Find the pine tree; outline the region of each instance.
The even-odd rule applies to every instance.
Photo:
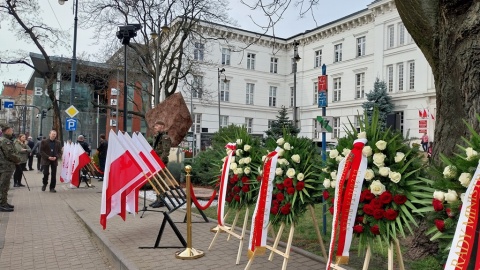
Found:
[[[362,104],[362,106],[365,112],[370,123],[374,108],[379,110],[379,124],[381,125],[381,129],[385,129],[387,119],[387,115],[391,114],[394,106],[392,102],[390,97],[387,92],[387,87],[385,82],[381,81],[377,78],[374,84],[374,89],[366,94],[368,100]]]
[[[298,135],[300,131],[300,129],[294,126],[292,122],[287,115],[287,110],[285,106],[282,106],[280,110],[279,109],[279,114],[280,115],[276,116],[277,120],[273,121],[269,130],[265,131],[265,132],[267,136],[276,139],[283,137],[284,128],[287,133],[288,133],[294,136]]]

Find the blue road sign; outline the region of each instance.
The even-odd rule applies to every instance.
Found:
[[[77,119],[75,118],[67,118],[66,121],[66,126],[65,124],[66,130],[67,131],[76,131],[77,127]]]
[[[4,101],[4,108],[14,108],[14,101]]]
[[[320,91],[318,94],[318,105],[319,109],[321,107],[327,107],[328,105],[327,96],[326,91]]]

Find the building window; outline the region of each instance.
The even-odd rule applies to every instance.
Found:
[[[222,65],[230,65],[230,63],[231,49],[229,48],[222,48]]]
[[[357,57],[364,56],[365,54],[366,38],[364,35],[363,37],[357,38]]]
[[[223,128],[227,127],[228,126],[229,116],[221,115],[220,118],[220,127]]]
[[[387,28],[387,48],[390,48],[394,47],[395,43],[394,25],[389,25]]]
[[[252,133],[253,122],[253,118],[245,118],[245,125],[248,133]]]
[[[356,99],[359,99],[364,98],[365,90],[365,73],[359,73],[355,75],[356,77]]]
[[[340,138],[340,118],[338,117],[334,117],[333,120],[333,128],[332,126],[333,130],[333,138],[338,138],[336,139]]]
[[[399,63],[397,66],[398,74],[398,91],[403,91],[404,89],[404,65],[403,63]]]
[[[342,45],[341,43],[334,46],[334,62],[338,62],[342,61]]]
[[[408,63],[409,73],[409,90],[414,90],[415,86],[415,61],[414,63],[413,61]]]
[[[313,119],[313,136],[311,136],[315,139],[320,139],[321,137],[321,132],[319,131],[320,127],[318,122],[317,119]]]
[[[360,132],[360,123],[364,122],[363,121],[363,115],[355,115],[354,118],[354,127],[356,128],[357,132]]]
[[[318,50],[316,51],[315,51],[314,68],[316,68],[321,67],[322,55],[322,50]]]
[[[277,87],[273,86],[270,86],[269,93],[269,106],[272,107],[276,107],[276,99]]]
[[[400,45],[404,45],[405,43],[405,27],[403,23],[399,23],[398,26],[398,44]]]
[[[195,75],[194,77],[193,75],[193,83],[192,88],[193,86],[192,93],[192,97],[195,98],[202,98],[203,90],[203,78],[204,77]]]
[[[393,90],[393,65],[388,65],[387,68],[387,88],[388,92],[392,92]]]
[[[256,55],[252,53],[248,53],[247,56],[247,69],[249,69],[254,70],[255,68],[255,57]]]
[[[267,128],[270,129],[271,129],[274,124],[274,122],[277,120],[273,120],[269,119],[268,121],[268,125]]]
[[[221,89],[220,87],[221,93],[220,91],[221,97],[221,101],[225,102],[229,102],[229,87],[230,81],[226,80],[222,80],[220,85]]]
[[[193,45],[195,46],[194,51],[194,60],[201,61],[205,60],[204,59],[204,44],[199,42],[197,42]]]
[[[278,58],[271,57],[270,68],[270,73],[277,73],[278,67]]]
[[[193,114],[192,121],[193,119],[193,123],[191,128],[190,131],[197,134],[201,133],[201,120],[202,114]]]
[[[293,107],[294,105],[294,88],[292,87],[290,87],[290,107]]]
[[[333,81],[333,101],[336,102],[340,101],[341,99],[341,79],[340,77],[338,78],[334,78]]]
[[[318,82],[314,82],[313,85],[313,103],[314,105],[318,104]]]
[[[247,83],[246,86],[246,104],[253,105],[254,91],[255,85],[252,83]]]

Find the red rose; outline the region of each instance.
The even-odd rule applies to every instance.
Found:
[[[451,218],[455,216],[455,215],[451,210],[450,208],[446,208],[445,210],[449,218],[450,217]]]
[[[229,181],[230,184],[234,184],[237,182],[232,178],[230,178]]]
[[[373,213],[373,217],[377,220],[382,219],[384,216],[385,211],[382,209],[375,209]]]
[[[278,184],[276,184],[277,189],[282,190],[284,189],[284,184],[282,183]]]
[[[243,176],[241,180],[243,184],[244,183],[247,183],[249,180],[249,178],[245,176]]]
[[[334,204],[334,197],[330,198],[330,203],[333,204]]]
[[[373,199],[370,203],[370,204],[373,208],[374,209],[379,209],[383,207],[383,204],[379,198],[377,198]]]
[[[391,220],[392,221],[396,219],[398,215],[398,212],[392,209],[387,209],[384,214],[384,216],[387,220]]]
[[[327,190],[326,190],[324,191],[323,192],[323,196],[324,200],[327,200],[330,196]]]
[[[249,186],[250,185],[247,184],[243,185],[242,190],[244,193],[250,192],[249,191]]]
[[[375,225],[371,227],[370,230],[374,235],[379,235],[380,233],[379,226],[377,225]]]
[[[228,196],[228,198],[227,196],[225,200],[228,202],[231,202],[233,198],[231,196]]]
[[[354,228],[353,229],[354,233],[355,233],[359,234],[363,232],[364,228],[362,225],[356,225],[352,227]]]
[[[235,186],[233,189],[233,190],[235,193],[239,193],[241,189],[239,186]]]
[[[238,180],[238,175],[235,174],[232,178],[236,183]]]
[[[380,201],[384,204],[387,204],[391,202],[393,198],[392,194],[388,191],[386,191],[382,193],[379,197]]]
[[[278,207],[272,207],[270,211],[270,213],[275,215],[276,214],[278,213],[279,209]]]
[[[286,205],[282,207],[281,208],[280,210],[282,214],[287,215],[290,213],[290,206],[286,207],[288,206]]]
[[[329,208],[330,213],[333,215],[334,213],[334,207],[333,206]]]
[[[284,196],[283,193],[279,193],[276,195],[276,199],[281,202],[282,201],[284,200]]]
[[[256,181],[261,181],[262,179],[262,175],[258,175],[256,179],[258,180]]]
[[[365,198],[367,201],[370,201],[374,199],[375,197],[376,196],[372,193],[371,192],[371,191],[367,189],[366,191]]]
[[[295,192],[295,188],[291,187],[288,187],[287,189],[287,193],[290,195],[294,194]]]
[[[443,210],[444,209],[444,205],[443,204],[440,200],[436,199],[434,199],[433,198],[432,203],[434,210],[438,212]]]
[[[357,216],[355,220],[357,223],[363,223],[364,217],[362,216]]]
[[[293,182],[292,178],[285,178],[283,183],[285,187],[293,187]]]
[[[443,232],[445,229],[445,224],[443,220],[436,219],[434,222],[435,222],[435,225],[440,232]]]
[[[272,200],[274,201],[272,203],[273,207],[277,207],[278,208],[280,204],[280,202],[276,200]]]
[[[367,204],[363,206],[363,210],[365,214],[372,216],[374,212],[374,208],[369,204]]]
[[[393,201],[398,205],[402,205],[407,201],[407,197],[406,196],[402,194],[398,194],[393,197]]]
[[[240,196],[239,195],[235,195],[235,198],[234,196],[235,201],[240,202]]]
[[[291,203],[286,203],[285,206],[286,207],[290,209],[291,207]]]
[[[299,192],[300,191],[304,188],[305,185],[303,181],[299,181],[296,186],[296,188]]]

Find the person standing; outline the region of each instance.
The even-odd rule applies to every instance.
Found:
[[[31,150],[27,143],[26,136],[27,135],[21,134],[20,133],[18,137],[15,141],[14,145],[16,150],[20,157],[20,163],[16,164],[16,168],[13,176],[14,180],[14,187],[22,187],[26,186],[21,183],[23,173],[26,169],[27,162],[30,154]]]
[[[51,130],[49,134],[49,138],[41,141],[40,147],[41,161],[43,176],[43,182],[42,191],[45,191],[48,183],[49,174],[51,173],[50,192],[55,193],[56,181],[56,174],[58,163],[58,159],[60,159],[62,155],[61,152],[62,150],[60,141],[56,140],[57,133],[55,130]]]
[[[100,134],[100,143],[98,147],[97,148],[97,152],[99,160],[100,169],[102,172],[102,174],[105,170],[105,166],[107,153],[108,147],[108,142],[106,139],[106,138],[105,134]]]
[[[156,153],[161,159],[165,166],[168,164],[171,145],[171,140],[165,128],[165,123],[159,120],[155,122],[154,128],[156,135],[154,141],[153,148]],[[161,195],[157,195],[157,200],[150,205],[151,207],[156,208],[163,206],[163,202],[161,200]]]
[[[32,152],[34,151],[31,151],[28,156],[28,170],[33,171],[31,170],[35,170],[32,167],[33,163],[33,159],[35,155],[36,154]],[[29,136],[28,139],[27,143],[28,147],[32,150],[34,148],[35,144],[35,142],[33,142],[33,140],[31,136]]]
[[[427,132],[425,132],[423,136],[421,138],[421,144],[424,151],[425,152],[427,152],[428,148],[429,138],[427,134]]]
[[[32,149],[32,153],[36,153],[35,154],[37,158],[37,168],[39,174],[41,171],[41,160],[40,149],[40,145],[42,140],[42,137],[39,136],[38,138],[37,136],[37,141]],[[44,140],[46,137],[43,137]]]
[[[77,138],[77,143],[81,144],[80,145],[88,155],[89,157],[91,153],[91,148],[89,144],[86,141],[85,143],[85,139],[83,135],[79,135]]]
[[[3,125],[1,128],[2,133],[2,137],[0,137],[0,212],[12,212],[15,207],[7,202],[8,191],[10,186],[10,180],[13,173],[15,169],[16,164],[20,163],[20,158],[18,154],[15,149],[12,139],[13,129],[7,125]]]

